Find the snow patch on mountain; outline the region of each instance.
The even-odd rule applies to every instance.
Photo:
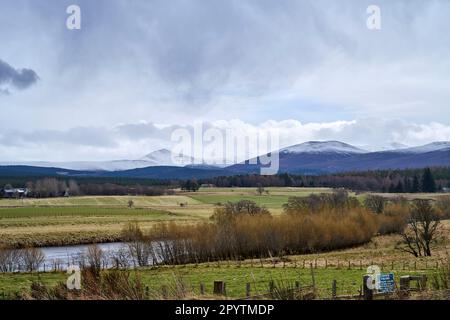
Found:
[[[148,154],[139,160],[149,161],[148,162],[154,163],[155,166],[184,166],[189,165],[194,163],[194,158],[181,154],[177,155],[173,154],[170,150],[165,149],[161,149]]]
[[[399,152],[417,154],[430,152],[437,151],[441,151],[450,150],[450,141],[437,141],[439,142],[435,142],[428,144],[420,146],[401,149],[391,150],[394,152]]]
[[[368,151],[358,148],[349,144],[337,141],[309,141],[307,142],[281,149],[280,152],[285,153],[313,153],[315,154],[326,153],[355,154],[367,153]]]

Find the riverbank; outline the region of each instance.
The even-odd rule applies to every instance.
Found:
[[[177,191],[177,195],[153,196],[86,196],[59,198],[25,199],[0,199],[0,245],[20,248],[32,246],[40,247],[112,242],[121,241],[120,232],[124,225],[131,221],[137,221],[144,231],[150,228],[156,223],[162,221],[176,221],[180,223],[194,223],[200,221],[208,221],[218,203],[222,204],[229,201],[250,200],[261,206],[265,206],[274,216],[282,214],[284,205],[291,196],[306,196],[312,193],[332,192],[327,188],[302,188],[292,187],[278,188],[266,188],[264,194],[259,195],[255,188],[202,188],[197,192],[187,192]],[[440,194],[386,194],[382,196],[396,197],[400,195],[409,199],[420,197],[434,198]],[[362,194],[357,195],[350,193],[356,196],[358,200],[362,202],[366,195]],[[132,207],[127,206],[131,199]]]
[[[226,293],[228,298],[242,298],[246,296],[247,282],[253,295],[267,291],[270,282],[294,286],[297,282],[302,286],[311,286],[313,273],[318,297],[330,297],[333,280],[336,280],[338,295],[357,295],[361,285],[362,277],[366,272],[367,266],[375,264],[381,267],[383,272],[394,272],[397,282],[402,275],[424,274],[428,276],[431,289],[433,276],[448,256],[446,252],[449,244],[448,240],[437,245],[434,249],[433,256],[425,258],[415,258],[411,255],[395,249],[395,244],[399,239],[397,235],[375,237],[369,244],[353,248],[325,253],[293,256],[287,256],[283,259],[250,259],[243,261],[221,261],[212,263],[193,264],[174,266],[158,266],[133,269],[130,276],[138,276],[143,285],[148,288],[148,299],[162,299],[165,291],[168,295],[177,294],[184,294],[185,298],[212,297],[213,281],[224,281],[226,285]],[[65,283],[68,274],[61,272],[40,272],[38,273],[16,273],[0,274],[0,297],[13,298],[17,295],[29,293],[31,284],[37,281],[49,287],[53,287],[60,283]],[[203,295],[200,293],[203,286]]]

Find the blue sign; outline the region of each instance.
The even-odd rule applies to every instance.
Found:
[[[389,293],[394,292],[395,288],[394,274],[393,273],[389,273],[387,274],[379,274],[377,275],[378,279],[377,278],[378,286],[378,292],[383,293]]]

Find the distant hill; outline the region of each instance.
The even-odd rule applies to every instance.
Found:
[[[166,149],[161,149],[151,152],[140,159],[130,160],[124,159],[120,160],[102,161],[82,161],[60,162],[29,161],[15,162],[0,162],[0,166],[10,165],[15,166],[19,165],[36,167],[59,168],[70,170],[93,171],[120,171],[141,168],[160,166],[175,166],[182,167],[194,163],[194,158],[182,155],[172,155],[172,152]],[[176,161],[172,161],[173,158]]]
[[[384,151],[370,152],[339,141],[311,141],[279,150],[279,173],[288,172],[288,173],[313,175],[354,171],[419,168],[434,166],[450,166],[450,142],[436,142],[422,146],[410,148],[403,148]],[[0,176],[64,176],[113,177],[147,178],[156,179],[177,179],[204,178],[242,174],[252,174],[260,172],[261,165],[257,160],[253,159],[257,164],[250,164],[249,160],[232,166],[222,167],[203,165],[193,165],[189,164],[185,166],[165,164],[173,160],[170,150],[162,149],[148,155],[138,160],[122,160],[108,162],[109,166],[83,166],[91,169],[81,169],[77,170],[47,165],[0,165]],[[192,158],[181,156],[181,160],[189,162]],[[112,171],[112,164],[117,164]],[[92,164],[97,162],[84,162]]]
[[[322,173],[331,173],[366,170],[389,169],[421,168],[429,166],[450,166],[450,142],[438,142],[419,147],[373,152],[366,151],[350,145],[336,141],[329,141],[321,142],[313,141],[279,150],[279,172],[315,174]],[[243,163],[234,165],[226,169],[242,172],[258,172],[261,166],[252,164],[248,160]],[[256,159],[251,159],[253,163]]]
[[[94,176],[100,173],[99,172],[93,171],[85,171],[69,170],[60,168],[48,167],[29,166],[21,165],[12,165],[8,166],[0,166],[0,176],[62,176]]]

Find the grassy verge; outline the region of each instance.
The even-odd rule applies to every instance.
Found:
[[[200,284],[204,284],[204,293],[206,297],[213,295],[213,282],[217,280],[226,282],[226,297],[231,298],[244,298],[246,294],[246,284],[250,283],[251,295],[260,295],[268,292],[269,282],[291,284],[297,281],[303,286],[312,286],[312,277],[310,268],[292,267],[268,267],[225,265],[219,267],[212,265],[202,264],[197,266],[192,265],[172,267],[161,267],[153,269],[142,269],[138,271],[143,284],[150,289],[150,297],[159,297],[164,286],[168,288],[170,293],[171,288],[182,285],[190,297],[200,296]],[[339,269],[333,268],[319,268],[313,269],[318,298],[331,298],[332,281],[337,280],[337,295],[357,295],[362,283],[362,277],[366,272],[357,268],[349,269],[343,268]],[[67,278],[66,274],[61,272],[54,273],[27,274],[0,274],[0,297],[5,297],[13,298],[23,293],[29,292],[31,283],[35,281],[39,281],[49,286],[54,286],[60,282],[65,282]],[[415,270],[389,270],[384,271],[393,271],[397,281],[401,275],[424,274],[430,275],[435,271],[431,269],[419,271]]]

